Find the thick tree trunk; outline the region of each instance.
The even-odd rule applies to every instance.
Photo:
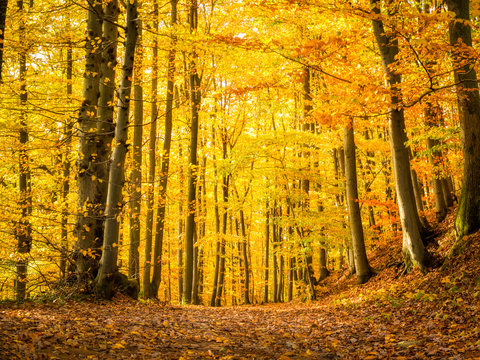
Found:
[[[450,43],[453,48],[451,53],[454,66],[455,81],[457,85],[457,94],[459,114],[462,131],[464,168],[462,189],[455,221],[455,227],[458,238],[476,232],[480,227],[480,98],[476,72],[474,68],[475,60],[468,58],[472,48],[471,26],[469,12],[470,7],[469,0],[447,0],[448,10],[455,14],[455,18],[449,24]]]
[[[188,173],[188,207],[186,225],[185,250],[184,279],[184,295],[185,303],[190,304],[192,298],[193,276],[194,235],[195,227],[196,199],[197,165],[198,131],[200,103],[201,103],[200,80],[197,70],[196,60],[197,55],[194,49],[191,54],[190,69],[190,91],[191,113],[191,125],[190,130],[191,134],[190,143],[190,156]],[[195,32],[197,28],[197,10],[198,12],[197,0],[191,0],[188,18],[191,32]]]
[[[77,218],[75,230],[76,239],[75,251],[77,274],[80,284],[88,286],[97,274],[101,243],[100,244],[95,232],[96,220],[96,180],[95,175],[97,123],[97,104],[99,96],[99,78],[101,59],[101,49],[96,42],[102,35],[102,6],[100,2],[95,2],[88,10],[85,51],[86,55],[83,90],[83,101],[79,111],[78,119],[79,133],[79,146],[77,164],[77,185],[78,189],[77,202]]]
[[[112,154],[112,162],[110,168],[106,209],[106,216],[102,256],[100,262],[100,266],[96,280],[96,291],[107,299],[113,297],[113,274],[116,270],[115,256],[118,245],[119,231],[119,225],[118,218],[122,209],[122,193],[124,178],[124,173],[125,161],[127,150],[128,129],[131,87],[136,43],[138,31],[137,26],[137,0],[127,2],[126,15],[126,25],[125,48],[118,94],[116,127],[115,132],[115,147]]]
[[[95,177],[95,222],[94,229],[96,241],[101,245],[103,241],[103,237],[105,220],[105,207],[106,205],[110,163],[112,150],[112,142],[115,130],[114,118],[115,70],[117,63],[118,30],[116,23],[118,20],[119,10],[117,0],[112,0],[105,3],[103,11],[103,33],[101,45],[101,56],[97,127],[96,146],[96,152],[94,165]]]
[[[169,51],[167,64],[167,86],[166,99],[164,141],[161,164],[159,189],[155,237],[155,243],[153,261],[153,274],[150,286],[150,296],[157,297],[161,278],[161,269],[163,241],[167,195],[168,176],[169,172],[170,155],[173,121],[173,107],[174,93],[176,42],[176,37],[173,33],[171,47]],[[171,0],[171,27],[175,27],[177,16],[177,0]]]
[[[133,145],[132,168],[130,179],[131,184],[130,205],[130,236],[128,274],[129,278],[135,279],[140,286],[139,269],[139,250],[141,231],[141,223],[140,218],[141,212],[142,182],[142,157],[143,135],[143,64],[142,23],[139,19],[138,24],[138,34],[136,52],[136,62],[134,70],[134,124]]]
[[[344,129],[345,168],[346,178],[346,197],[348,206],[350,226],[352,237],[352,245],[356,271],[357,283],[362,284],[368,281],[372,274],[365,251],[363,228],[358,199],[356,164],[353,124],[351,120]]]
[[[403,236],[403,253],[406,266],[417,265],[422,271],[426,271],[426,253],[421,236],[421,227],[415,202],[413,188],[409,158],[409,152],[405,144],[407,140],[400,88],[401,82],[401,76],[392,67],[395,62],[395,58],[398,53],[398,41],[386,34],[381,17],[380,0],[371,0],[372,11],[376,18],[372,20],[374,33],[381,55],[382,62],[391,94],[391,107],[389,121],[390,146],[392,155],[397,197]]]

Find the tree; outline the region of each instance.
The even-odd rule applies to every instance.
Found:
[[[197,168],[198,163],[197,158],[199,117],[199,113],[201,101],[200,80],[197,68],[196,61],[197,55],[194,49],[190,54],[189,82],[190,90],[191,121],[190,130],[190,152],[188,174],[188,204],[186,225],[185,248],[184,277],[184,295],[185,303],[190,304],[192,299],[193,277],[194,255],[194,240],[195,224]],[[198,19],[198,9],[197,0],[190,0],[189,8],[188,21],[191,33],[195,33],[197,29]]]
[[[472,46],[472,38],[469,12],[470,8],[470,0],[447,0],[448,9],[455,14],[449,25],[449,34],[456,86],[457,90],[457,98],[460,122],[462,130],[463,148],[463,183],[455,223],[456,231],[458,238],[472,233],[480,228],[480,186],[479,182],[480,176],[480,126],[480,98],[476,72],[474,68],[474,63],[469,56]]]
[[[94,171],[94,165],[96,154],[97,103],[99,96],[99,76],[101,60],[101,48],[98,43],[102,34],[102,23],[101,19],[102,9],[101,3],[95,2],[88,7],[85,51],[86,57],[83,90],[83,100],[79,111],[78,120],[79,131],[77,169],[77,218],[75,231],[77,240],[75,245],[77,274],[79,282],[87,285],[96,276],[101,244],[95,234],[96,216],[96,177]]]
[[[368,281],[372,274],[365,251],[363,228],[360,211],[358,198],[355,148],[353,122],[351,119],[344,129],[345,170],[346,180],[346,198],[348,207],[350,227],[352,236],[352,245],[354,257],[357,280],[357,284],[362,284]]]
[[[165,126],[164,141],[161,164],[160,177],[156,225],[155,238],[155,245],[153,259],[153,265],[154,269],[151,283],[150,295],[156,298],[161,279],[161,272],[162,252],[163,238],[165,226],[165,216],[167,197],[166,199],[169,170],[173,119],[173,111],[174,89],[175,75],[176,37],[173,33],[171,47],[168,54],[166,103],[165,114]],[[170,0],[171,10],[171,27],[174,29],[177,22],[177,0]]]
[[[117,112],[115,134],[115,147],[112,154],[112,161],[110,167],[106,208],[106,216],[102,256],[100,262],[100,266],[96,280],[96,291],[108,299],[113,295],[113,274],[116,270],[116,254],[118,245],[119,229],[119,217],[123,206],[122,201],[122,193],[124,178],[124,169],[127,150],[127,134],[129,117],[130,99],[136,42],[138,33],[137,20],[137,0],[127,2],[126,13],[126,27],[125,46],[120,83],[118,93]]]
[[[390,145],[392,156],[398,205],[403,233],[403,252],[405,263],[407,267],[414,265],[418,266],[422,271],[426,271],[426,251],[422,241],[420,222],[415,202],[412,181],[409,154],[406,144],[407,138],[400,86],[401,82],[401,74],[395,71],[396,56],[399,52],[397,39],[385,30],[381,15],[380,2],[376,0],[371,0],[372,8],[372,17],[373,31],[380,51],[383,68],[386,75],[390,93],[389,127]]]
[[[30,217],[32,213],[32,206],[31,183],[30,161],[28,151],[29,135],[25,109],[28,97],[26,80],[27,66],[27,54],[28,48],[24,45],[20,48],[19,55],[20,109],[19,140],[20,144],[19,159],[19,189],[20,195],[18,204],[21,212],[20,218],[16,224],[15,233],[17,240],[17,245],[18,259],[16,265],[17,270],[16,287],[16,299],[20,302],[24,302],[26,295],[26,289],[28,260],[27,256],[30,251],[32,243],[32,230]],[[25,35],[25,14],[23,0],[18,0],[17,5],[20,15],[19,35],[20,39]]]
[[[130,237],[128,274],[129,278],[137,280],[140,285],[140,264],[139,249],[141,234],[141,224],[140,220],[141,214],[142,180],[142,158],[143,136],[143,107],[144,103],[143,98],[143,54],[142,33],[143,23],[139,18],[138,23],[138,33],[136,51],[135,57],[136,61],[134,69],[134,128],[133,141],[132,168],[130,176],[131,187],[130,214]]]

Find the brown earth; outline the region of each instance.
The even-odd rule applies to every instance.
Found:
[[[436,244],[430,245],[429,249],[434,255],[433,265],[427,275],[414,271],[402,275],[400,245],[398,239],[377,248],[370,256],[377,275],[366,284],[359,286],[345,273],[335,272],[318,287],[319,301],[302,303],[296,302],[277,304],[215,308],[199,306],[169,306],[153,303],[144,303],[120,297],[111,302],[68,302],[62,305],[53,303],[29,303],[21,305],[5,304],[0,306],[0,359],[293,359],[480,359],[480,234],[474,234],[455,246],[455,254],[451,252],[455,239],[451,228],[453,214],[437,228]]]

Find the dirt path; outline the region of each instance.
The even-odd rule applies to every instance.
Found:
[[[434,309],[426,301],[413,301],[398,304],[389,300],[359,305],[323,305],[319,303],[214,308],[194,306],[184,307],[161,306],[130,301],[118,301],[109,304],[71,303],[61,306],[52,305],[0,308],[0,359],[234,359],[441,359],[471,359],[480,357],[480,340],[479,317],[476,307],[466,305],[442,308],[438,303]]]

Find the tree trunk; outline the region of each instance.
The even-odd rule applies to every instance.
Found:
[[[86,55],[83,90],[83,101],[79,111],[78,119],[79,133],[79,146],[77,164],[77,186],[78,190],[77,201],[77,218],[75,232],[77,240],[75,246],[75,256],[78,280],[81,285],[90,287],[89,283],[93,280],[97,273],[101,244],[96,237],[95,230],[96,220],[96,183],[94,169],[96,159],[97,111],[97,104],[99,96],[99,78],[101,59],[101,49],[96,42],[102,35],[102,6],[100,2],[96,2],[88,10],[85,51]]]
[[[30,217],[32,213],[32,202],[30,172],[30,163],[28,151],[29,136],[25,108],[27,101],[27,87],[26,82],[27,64],[27,49],[21,47],[19,57],[20,107],[20,112],[19,141],[20,145],[19,156],[19,207],[21,211],[20,219],[16,224],[15,232],[17,240],[17,245],[18,259],[16,263],[16,269],[17,273],[16,282],[16,301],[23,302],[26,297],[26,290],[28,259],[32,242]],[[19,36],[21,40],[25,34],[25,14],[22,0],[16,1],[20,15]]]
[[[106,206],[110,164],[112,149],[112,142],[115,130],[114,118],[115,70],[117,63],[117,55],[118,29],[116,25],[118,20],[119,10],[117,0],[112,0],[105,3],[103,11],[103,33],[101,45],[101,56],[97,127],[96,146],[96,152],[94,165],[95,189],[95,223],[94,227],[95,237],[98,244],[102,244],[104,235],[105,213],[105,206]]]
[[[434,149],[440,145],[439,141],[431,137],[427,138],[427,148],[429,151],[429,161],[433,169],[432,170],[433,180],[432,180],[435,198],[436,219],[438,223],[444,220],[447,214],[447,206],[443,192],[442,183],[442,177],[440,168],[442,155],[441,151]],[[434,106],[431,101],[427,100],[424,107],[425,124],[428,129],[438,127],[439,124],[438,117],[441,110],[439,106]]]
[[[161,269],[163,241],[167,195],[168,176],[169,172],[171,142],[173,121],[173,107],[174,93],[176,42],[176,37],[173,33],[171,47],[169,51],[167,65],[168,69],[167,74],[167,82],[164,141],[161,164],[160,177],[160,181],[158,189],[158,202],[155,237],[155,243],[153,261],[153,274],[150,286],[150,297],[157,297],[161,278]],[[171,28],[175,27],[177,15],[177,0],[171,0]]]
[[[134,70],[134,123],[132,169],[130,179],[131,184],[130,205],[130,234],[129,257],[129,270],[128,274],[129,278],[135,279],[140,286],[139,269],[139,251],[141,228],[140,215],[141,217],[141,201],[142,193],[141,189],[142,179],[142,157],[143,135],[143,66],[142,23],[140,19],[138,22],[138,35],[136,51],[136,62]]]
[[[230,175],[224,174],[222,182],[223,206],[222,228],[222,232],[220,244],[220,254],[218,274],[217,291],[216,293],[215,306],[220,306],[223,290],[225,286],[225,266],[226,244],[228,219],[229,205],[229,183]],[[222,133],[223,160],[226,160],[228,156],[227,151],[227,140],[226,128]]]
[[[454,69],[455,81],[457,85],[457,98],[460,122],[462,130],[464,167],[462,188],[455,223],[456,232],[458,237],[470,234],[480,229],[480,109],[480,98],[476,72],[474,68],[475,59],[466,60],[472,48],[471,26],[469,12],[470,7],[469,0],[447,0],[448,10],[454,13],[456,17],[449,24],[450,43],[453,48],[451,52]]]
[[[121,212],[123,206],[122,201],[122,193],[124,178],[124,173],[125,161],[127,150],[127,135],[131,94],[131,88],[136,42],[138,32],[137,27],[137,0],[127,2],[126,15],[126,25],[125,48],[118,94],[116,127],[115,132],[115,147],[112,154],[112,162],[110,168],[106,209],[106,217],[102,256],[100,262],[100,266],[96,281],[96,289],[99,294],[106,298],[111,298],[113,295],[113,274],[116,270],[115,258],[116,248],[118,246],[119,226],[118,218]]]
[[[188,207],[186,225],[185,252],[184,277],[184,295],[185,303],[190,304],[192,299],[193,271],[194,240],[196,203],[197,161],[198,135],[198,130],[199,112],[201,99],[200,86],[200,79],[197,70],[196,60],[197,55],[194,49],[191,54],[190,69],[190,91],[191,113],[191,122],[190,157],[188,173]],[[191,0],[188,17],[191,33],[196,32],[197,26],[197,0]]]
[[[365,251],[363,228],[358,198],[355,146],[354,139],[353,123],[351,120],[344,129],[345,168],[346,178],[346,197],[348,206],[353,252],[355,264],[357,280],[357,284],[362,284],[368,281],[372,274]]]
[[[250,285],[250,278],[249,276],[250,270],[247,247],[247,237],[246,232],[245,217],[243,207],[240,211],[240,224],[242,240],[241,248],[242,254],[244,274],[244,304],[250,304],[250,295],[249,291]]]
[[[213,163],[214,173],[214,185],[213,189],[215,217],[215,234],[216,238],[215,259],[213,286],[212,293],[210,301],[210,306],[215,306],[215,300],[217,295],[218,283],[218,278],[220,263],[220,215],[219,211],[218,190],[218,186],[217,175],[218,177],[216,158],[215,150],[216,146],[215,125],[213,125],[212,128]]]
[[[268,201],[266,205],[265,222],[265,236],[264,259],[264,286],[263,299],[263,303],[268,303],[268,293],[269,271],[269,249],[270,243],[269,245],[270,235],[270,210]]]
[[[8,0],[0,0],[0,84],[3,83],[2,75],[3,61],[4,46],[5,30],[5,23],[7,12],[8,4]]]
[[[143,297],[146,299],[150,298],[151,253],[152,251],[153,229],[154,214],[155,192],[156,155],[156,140],[157,134],[158,112],[157,103],[158,99],[157,95],[158,87],[158,37],[157,33],[159,26],[158,18],[159,14],[158,4],[156,0],[153,5],[153,28],[154,32],[152,52],[152,69],[151,92],[152,96],[151,109],[151,120],[149,138],[149,148],[148,150],[149,158],[148,172],[147,205],[144,261],[143,284]]]
[[[329,273],[327,266],[327,252],[325,248],[323,247],[320,248],[319,260],[320,270],[319,281],[321,281],[328,277]]]
[[[398,53],[398,41],[386,33],[381,19],[380,0],[371,0],[373,13],[378,17],[372,20],[373,30],[381,55],[382,62],[390,90],[391,106],[389,121],[390,145],[392,155],[397,197],[398,205],[403,233],[403,253],[406,266],[417,265],[422,271],[426,271],[426,253],[421,236],[421,226],[414,198],[413,188],[409,158],[409,152],[406,146],[407,137],[405,129],[405,123],[400,90],[401,75],[392,68],[395,62],[395,58]]]
[[[65,281],[67,269],[66,268],[68,248],[68,220],[69,216],[68,197],[70,189],[70,171],[71,166],[70,162],[71,142],[73,123],[71,117],[64,123],[64,129],[65,149],[62,160],[63,173],[62,188],[62,204],[61,227],[61,242],[62,252],[60,262],[60,268],[61,278]],[[73,88],[72,84],[73,76],[73,54],[71,41],[69,40],[67,50],[67,67],[66,71],[67,79],[67,98],[70,103],[73,93]]]

